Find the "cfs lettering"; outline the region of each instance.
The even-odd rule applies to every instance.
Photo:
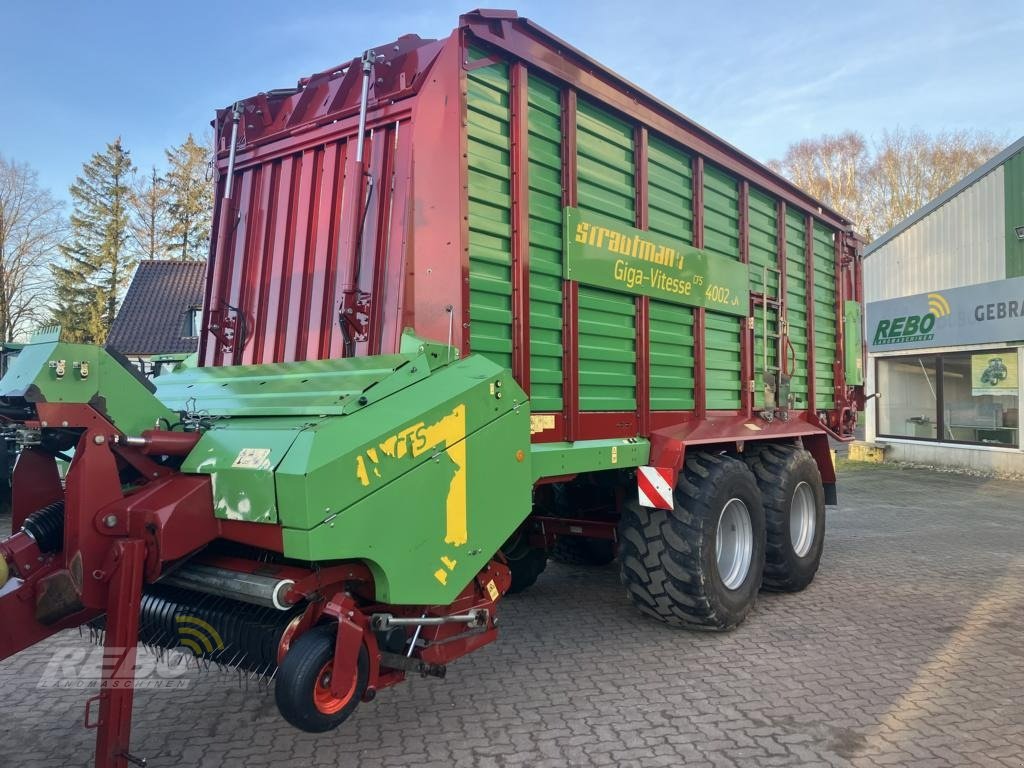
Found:
[[[620,259],[615,261],[614,268],[614,278],[619,281],[623,282],[631,289],[644,283],[644,276],[642,270],[628,265],[625,261]]]

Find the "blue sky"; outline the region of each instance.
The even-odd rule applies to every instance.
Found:
[[[791,141],[852,128],[871,135],[896,126],[929,130],[975,128],[991,131],[1010,141],[1024,133],[1020,86],[1024,79],[1024,5],[1021,0],[829,3],[817,2],[569,2],[522,0],[516,9],[760,160],[779,157]],[[333,66],[409,31],[431,38],[448,35],[471,2],[358,2],[181,0],[173,3],[49,0],[4,0],[0,70],[3,116],[0,122],[0,154],[35,166],[43,184],[62,197],[89,156],[120,134],[140,169],[162,161],[162,149],[206,129],[215,109],[263,90],[293,85],[298,77]]]

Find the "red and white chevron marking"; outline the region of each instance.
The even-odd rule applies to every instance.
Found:
[[[637,481],[640,505],[649,507],[669,510],[673,509],[673,488],[676,478],[675,469],[647,466],[640,466],[637,473]]]

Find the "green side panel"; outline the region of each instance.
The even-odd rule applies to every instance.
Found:
[[[508,67],[504,62],[472,70],[468,75],[467,115],[468,125],[468,204],[470,280],[470,347],[473,352],[486,355],[500,365],[511,369],[512,355],[511,213],[511,174],[510,113]],[[473,52],[472,56],[477,59],[484,54]]]
[[[650,381],[650,401],[652,410],[687,410],[694,408],[694,362],[693,309],[687,306],[652,300],[649,305]]]
[[[738,409],[741,404],[741,366],[740,343],[742,319],[708,311],[706,337],[707,409]],[[706,164],[704,174],[704,250],[739,260],[739,190],[737,180],[726,172],[710,164]]]
[[[652,231],[680,239],[688,244],[693,244],[692,177],[692,159],[688,154],[654,137],[650,137],[648,149],[648,228]]]
[[[693,309],[687,306],[651,299],[649,304],[650,382],[650,402],[652,410],[685,410],[694,408]],[[688,154],[652,136],[648,148],[648,223],[651,231],[677,238],[691,244],[693,240],[692,185],[692,160]]]
[[[405,604],[450,603],[522,521],[531,509],[530,414],[525,395],[509,373],[485,356],[471,355],[388,397],[386,401],[345,416],[313,421],[299,434],[276,469],[278,505],[286,556],[317,561],[352,559],[365,560],[374,571],[378,599]]]
[[[608,290],[581,285],[579,289],[579,346],[580,408],[585,411],[632,410],[636,409],[636,362],[635,297]],[[633,131],[631,125],[580,100],[577,106],[577,139],[578,207],[614,218],[632,226],[635,222],[635,169]]]
[[[707,406],[708,410],[723,409],[737,409],[741,407],[741,370],[740,337],[743,318],[708,311],[706,315],[706,350]]]
[[[1024,150],[1004,162],[1004,195],[1006,238],[1006,278],[1024,276],[1024,240],[1016,235],[1016,227],[1024,226]]]
[[[739,191],[737,179],[709,163],[704,166],[704,248],[708,251],[739,260]]]
[[[650,445],[648,440],[641,438],[629,438],[532,444],[531,449],[531,461],[534,480],[549,477],[556,477],[578,473],[631,468],[647,464],[650,456]]]
[[[815,284],[814,288],[815,326],[814,330],[815,360],[815,407],[828,409],[834,406],[834,365],[836,361],[836,330],[835,247],[832,230],[815,221],[813,235]]]
[[[789,328],[788,334],[795,358],[790,386],[795,408],[807,408],[807,328],[806,295],[805,222],[803,214],[787,210],[786,219],[787,317]]]
[[[864,381],[862,338],[862,311],[861,306],[857,301],[845,301],[844,312],[845,372],[846,383],[853,386],[863,385]]]
[[[181,466],[183,472],[210,476],[215,516],[220,519],[262,523],[278,523],[278,512],[274,472],[300,433],[307,427],[309,420],[288,417],[221,420],[205,433]]]
[[[776,202],[772,197],[751,187],[748,200],[750,279],[751,292],[763,293],[772,298],[778,298],[779,283],[778,262],[778,222]],[[764,368],[778,368],[777,342],[775,338],[779,332],[777,312],[769,311],[766,319],[763,307],[757,307],[754,312],[755,324],[754,332],[755,344],[754,372],[755,384],[755,405],[759,408],[764,406]],[[764,353],[767,345],[767,362]]]
[[[517,449],[529,454],[529,411],[510,411],[457,442],[330,520],[307,532],[284,528],[284,553],[303,560],[361,559],[373,572],[377,600],[402,605],[450,604],[488,561],[529,512],[532,481],[530,461],[517,461]],[[466,540],[454,542],[448,533],[449,496],[460,470],[465,472]]]
[[[529,278],[530,284],[530,384],[531,410],[538,412],[563,410],[562,379],[563,345],[562,340],[563,302],[563,243],[561,129],[561,106],[559,89],[531,75],[528,86]]]
[[[12,360],[0,384],[0,396],[7,398],[22,398],[31,403],[61,403],[90,404],[126,435],[136,435],[157,425],[158,421],[173,424],[179,420],[178,415],[163,405],[136,372],[115,360],[108,352],[96,346],[58,342],[59,330],[52,333],[37,335],[38,342],[26,344]]]

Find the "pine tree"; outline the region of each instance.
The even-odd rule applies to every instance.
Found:
[[[153,259],[166,258],[170,252],[171,240],[169,225],[170,194],[166,179],[159,175],[156,166],[152,166],[150,173],[135,180],[132,185],[130,226],[134,248],[140,259]]]
[[[166,177],[170,198],[169,209],[169,232],[172,243],[171,252],[182,260],[194,260],[205,259],[208,253],[213,203],[213,187],[207,173],[211,152],[210,148],[197,143],[191,133],[182,145],[166,150],[168,169]]]
[[[53,320],[63,327],[66,340],[103,344],[115,317],[118,300],[131,275],[134,263],[128,247],[130,183],[134,169],[128,153],[118,137],[104,152],[94,154],[69,190],[73,203],[73,212],[70,219],[70,238],[60,247],[64,262],[53,269],[56,300]]]

